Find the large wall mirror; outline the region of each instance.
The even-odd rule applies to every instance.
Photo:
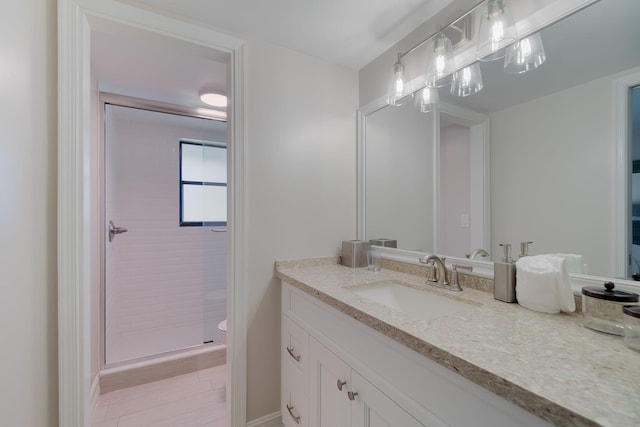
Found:
[[[484,86],[482,92],[466,97],[450,96],[448,86],[439,89],[441,112],[420,113],[412,105],[386,106],[381,100],[361,109],[362,162],[361,175],[361,237],[367,240],[381,238],[396,240],[398,248],[464,258],[475,249],[484,249],[491,255],[484,260],[495,260],[501,257],[498,243],[512,243],[517,258],[520,242],[533,241],[529,253],[569,253],[582,255],[582,273],[601,276],[626,276],[637,270],[633,268],[631,183],[632,161],[630,137],[626,146],[620,146],[616,134],[639,134],[631,129],[640,119],[619,120],[616,91],[622,78],[632,87],[635,78],[640,86],[640,0],[601,0],[545,28],[540,32],[546,51],[547,62],[535,70],[519,75],[504,74],[502,61],[480,62]],[[628,167],[628,175],[621,182],[618,173],[621,166]],[[621,229],[629,230],[626,238],[618,238]],[[630,129],[619,129],[626,122]]]

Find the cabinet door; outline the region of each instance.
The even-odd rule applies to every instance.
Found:
[[[309,334],[286,316],[282,316],[281,372],[281,410],[284,427],[308,427],[308,370]]]
[[[353,370],[351,374],[353,401],[351,411],[351,427],[425,427],[384,394]]]
[[[339,358],[310,336],[309,355],[309,387],[309,405],[310,427],[346,427],[350,425],[350,408],[351,402],[347,396],[350,389],[350,367]]]

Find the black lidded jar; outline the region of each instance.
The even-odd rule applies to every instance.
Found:
[[[597,331],[624,337],[624,321],[623,306],[628,305],[637,305],[639,300],[639,295],[631,292],[616,290],[613,282],[605,282],[604,287],[582,287],[582,296],[583,326]]]

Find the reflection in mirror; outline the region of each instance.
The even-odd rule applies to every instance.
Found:
[[[366,235],[368,240],[385,238],[396,240],[399,248],[430,252],[434,250],[434,218],[433,201],[434,195],[433,116],[421,113],[410,104],[384,108],[368,116],[366,123],[366,137],[365,168],[366,182],[365,191]]]
[[[481,92],[462,98],[449,95],[449,86],[439,89],[441,105],[449,104],[490,116],[491,126],[490,178],[491,184],[491,247],[481,247],[491,253],[494,261],[498,243],[510,243],[518,248],[521,241],[533,241],[529,254],[552,253],[581,254],[584,273],[606,276],[627,275],[633,271],[630,266],[631,230],[626,239],[617,239],[617,223],[623,222],[632,230],[630,201],[617,201],[612,195],[620,191],[616,175],[618,157],[630,149],[617,151],[616,134],[626,132],[611,109],[618,101],[614,84],[624,78],[630,87],[635,77],[640,85],[640,27],[637,23],[640,12],[640,1],[602,0],[540,31],[548,59],[542,66],[525,74],[513,75],[504,73],[504,61],[481,62],[484,88]],[[408,106],[401,109],[386,107],[367,116],[365,124],[366,200],[366,239],[381,237],[398,238],[398,247],[430,251],[464,258],[464,252],[454,248],[444,249],[450,233],[441,227],[447,222],[463,229],[466,217],[442,212],[442,206],[432,207],[435,217],[429,216],[429,203],[444,203],[446,196],[441,184],[429,174],[433,158],[440,158],[433,169],[446,170],[439,143],[434,157],[428,157],[441,128],[432,114],[420,115]],[[370,126],[378,126],[377,132],[393,136],[386,149],[394,165],[369,167]],[[438,126],[436,133],[426,129],[419,151],[408,152],[418,141],[406,142],[404,133],[413,126],[428,126]],[[385,119],[376,124],[378,115],[402,115],[403,118]],[[370,199],[380,207],[390,202],[384,211],[374,212]],[[393,185],[394,173],[403,174],[402,184]],[[409,229],[413,230],[413,241],[401,239]],[[406,195],[407,202],[391,192],[390,187]],[[626,156],[621,164],[630,166],[631,156]],[[428,182],[435,184],[433,192],[428,190]],[[377,187],[384,188],[386,193],[377,191]],[[469,251],[479,248],[470,244]],[[390,126],[383,131],[383,122]]]

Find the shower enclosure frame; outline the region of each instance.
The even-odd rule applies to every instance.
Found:
[[[219,112],[202,108],[191,107],[106,92],[99,92],[99,120],[98,129],[100,129],[99,138],[99,169],[100,201],[101,207],[99,211],[100,239],[100,302],[99,306],[100,330],[100,370],[128,365],[128,364],[152,360],[163,356],[177,354],[189,350],[199,349],[208,346],[212,347],[218,344],[199,344],[184,348],[171,350],[161,353],[155,353],[132,359],[107,364],[106,357],[106,327],[107,323],[106,312],[106,255],[107,233],[103,232],[108,220],[106,213],[106,169],[105,165],[106,153],[106,105],[123,107],[195,118],[228,122],[219,116]]]

